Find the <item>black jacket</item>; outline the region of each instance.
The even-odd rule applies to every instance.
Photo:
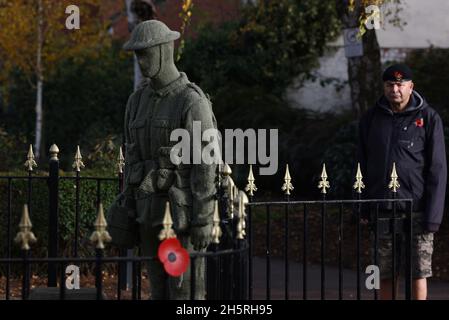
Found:
[[[443,215],[447,176],[447,168],[442,119],[415,90],[408,105],[402,113],[393,113],[385,97],[380,98],[374,107],[368,110],[359,122],[359,141],[358,156],[367,192],[367,198],[384,199],[391,198],[391,192],[388,188],[393,164],[395,162],[400,185],[397,196],[399,198],[412,198],[414,205],[414,210],[423,212],[423,226],[426,230],[434,232],[438,231]]]

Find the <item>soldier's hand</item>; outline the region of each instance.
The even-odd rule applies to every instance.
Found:
[[[194,250],[200,250],[205,248],[210,244],[212,237],[212,225],[211,224],[207,225],[198,227],[196,226],[191,228],[191,241],[194,247]]]

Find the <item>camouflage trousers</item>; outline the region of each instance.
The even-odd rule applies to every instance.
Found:
[[[411,259],[412,267],[412,277],[415,279],[431,277],[432,275],[432,264],[433,244],[434,234],[430,232],[425,232],[422,227],[421,218],[422,213],[413,213],[412,249],[412,255]],[[393,245],[392,236],[390,233],[385,235],[379,235],[378,250],[378,263],[380,274],[382,280],[392,278],[393,256],[392,249]],[[396,234],[395,253],[395,275],[399,276],[401,270],[405,270],[406,262],[406,246],[407,244],[406,235]],[[374,244],[372,248],[374,249]]]

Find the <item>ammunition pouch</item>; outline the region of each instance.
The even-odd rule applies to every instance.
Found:
[[[175,176],[174,172],[175,168],[174,164],[171,162],[170,157],[171,147],[160,147],[158,151],[159,155],[158,156],[158,165],[157,184],[158,190],[163,192],[167,192],[172,185],[173,185]]]
[[[181,168],[173,164],[170,159],[170,153],[171,147],[160,147],[158,154],[158,160],[153,160],[137,161],[129,165],[129,170],[126,181],[128,185],[133,185],[138,187],[134,196],[139,214],[150,211],[150,215],[156,215],[155,208],[146,208],[148,198],[153,194],[168,194],[173,222],[173,228],[178,233],[186,232],[189,228],[192,215],[192,192],[190,186],[190,168]],[[135,236],[138,232],[128,218],[130,215],[135,216],[135,209],[134,212],[127,207],[120,205],[120,201],[115,201],[110,210],[113,228],[112,232],[116,232],[116,237],[121,246],[129,247],[136,244]],[[114,236],[111,235],[115,243]]]
[[[113,202],[107,212],[107,229],[112,239],[112,244],[122,248],[126,248],[130,249],[138,244],[139,225],[136,220],[136,213],[134,209],[127,205],[126,196],[120,194]]]
[[[179,233],[187,231],[190,225],[192,214],[192,192],[190,188],[180,188],[173,184],[168,190],[168,194],[172,216],[173,222],[173,227],[176,233]]]
[[[157,172],[155,169],[151,168],[143,179],[138,189],[144,193],[144,194],[148,194],[155,193],[156,191],[155,181],[157,180]]]
[[[175,171],[176,167],[170,162],[170,153],[171,147],[161,147],[159,150],[159,155],[157,161],[157,163],[152,160],[140,161],[131,166],[129,182],[133,182],[139,185],[139,190],[145,194],[149,194],[157,192],[168,192],[169,188],[175,183]],[[140,169],[141,166],[143,170]]]
[[[167,192],[174,182],[174,170],[168,169],[159,169],[157,172],[157,185],[158,191]]]

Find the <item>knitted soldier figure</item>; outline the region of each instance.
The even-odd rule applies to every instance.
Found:
[[[174,129],[182,128],[188,130],[191,139],[195,120],[200,122],[201,133],[208,129],[216,128],[216,121],[209,101],[201,89],[189,81],[185,73],[179,72],[174,63],[174,40],[178,39],[180,34],[171,30],[160,21],[150,20],[138,24],[134,29],[128,42],[124,45],[124,49],[134,51],[144,77],[150,79],[149,83],[132,94],[128,100],[125,116],[125,142],[126,146],[125,167],[125,190],[122,195],[128,207],[136,212],[136,220],[139,224],[140,244],[143,256],[156,256],[160,241],[158,237],[162,224],[166,201],[169,201],[173,220],[173,227],[183,246],[191,252],[195,250],[204,251],[211,240],[212,221],[214,208],[216,165],[203,163],[186,163],[174,164],[170,158],[170,150],[179,141],[170,141],[170,135]],[[149,274],[152,299],[190,299],[190,268],[179,278],[170,278],[167,283],[167,276],[160,262],[155,260],[149,263]],[[195,299],[205,299],[205,266],[204,259],[195,259]],[[191,148],[191,154],[200,152],[207,142],[201,142],[197,148]]]

